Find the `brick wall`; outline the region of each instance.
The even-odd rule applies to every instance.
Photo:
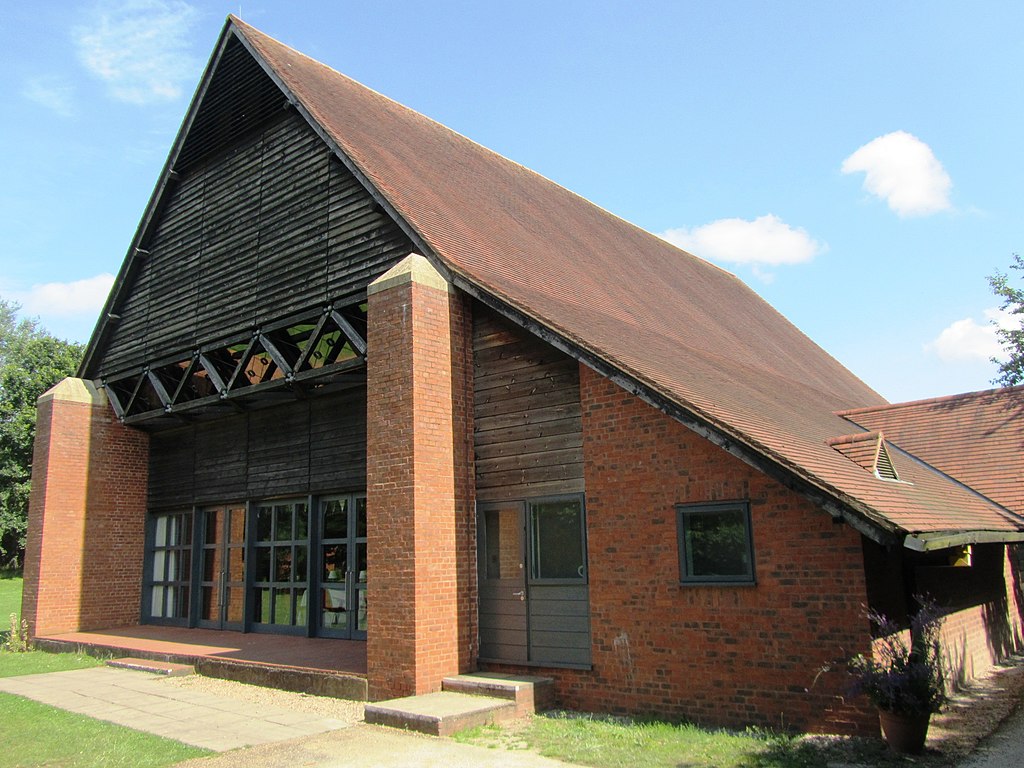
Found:
[[[455,475],[455,497],[458,603],[457,614],[458,628],[458,672],[468,672],[476,669],[478,651],[477,600],[477,541],[475,491],[473,402],[472,301],[464,294],[454,292],[448,295],[452,376],[453,464]]]
[[[941,642],[948,669],[948,681],[953,688],[961,687],[989,671],[1008,656],[1024,648],[1024,629],[1020,574],[1016,561],[1014,545],[987,544],[974,546],[972,567],[918,567],[915,580],[917,592],[931,596],[949,612],[942,623]]]
[[[592,671],[553,670],[561,704],[588,710],[648,714],[725,725],[758,724],[771,727],[877,734],[877,717],[863,705],[844,705],[840,698],[846,680],[833,673],[814,680],[821,665],[841,655],[869,648],[868,625],[860,613],[866,600],[860,534],[839,524],[805,500],[584,367],[581,374],[593,651]],[[738,499],[750,500],[757,586],[680,586],[675,504]]]
[[[67,378],[39,399],[25,572],[23,613],[34,636],[125,625],[138,624],[142,577],[148,450],[148,435],[118,423],[104,396],[88,382]]]
[[[370,287],[368,322],[368,604],[368,682],[373,699],[439,690],[442,677],[470,668],[473,661],[475,599],[474,564],[467,550],[475,539],[471,490],[472,467],[469,450],[468,317],[464,301],[454,294],[421,256],[405,260]]]
[[[865,569],[868,579],[868,604],[903,627],[908,627],[910,611],[914,608],[914,595],[931,597],[945,614],[940,638],[946,662],[947,680],[952,691],[985,674],[1008,656],[1024,649],[1024,584],[1020,559],[1022,545],[979,544],[972,547],[972,563],[970,567],[948,566],[950,551],[920,553],[896,547],[888,551],[877,545],[865,543]]]

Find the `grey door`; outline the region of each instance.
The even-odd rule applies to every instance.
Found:
[[[490,503],[478,506],[479,564],[479,614],[480,658],[516,662],[528,662],[528,638],[525,549],[524,545],[525,505],[521,502]]]
[[[583,498],[580,494],[535,500],[484,504],[478,507],[480,582],[480,658],[486,660],[569,666],[590,665],[590,646],[589,595]]]

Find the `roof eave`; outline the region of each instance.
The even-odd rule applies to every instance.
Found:
[[[1004,544],[1024,542],[1024,531],[938,531],[923,533],[912,533],[907,535],[902,543],[904,547],[913,551],[924,552],[974,544],[1002,543]]]

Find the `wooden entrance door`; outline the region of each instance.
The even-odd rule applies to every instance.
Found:
[[[244,560],[245,532],[245,506],[209,508],[202,511],[202,531],[200,563],[199,626],[218,629],[241,629],[243,624],[245,585]]]
[[[525,526],[525,505],[521,502],[504,502],[478,505],[479,558],[479,617],[480,657],[484,659],[528,662],[528,629],[526,579]]]

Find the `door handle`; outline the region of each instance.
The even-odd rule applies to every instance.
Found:
[[[518,597],[520,601],[525,601],[526,597],[525,589],[512,593],[513,597]]]

